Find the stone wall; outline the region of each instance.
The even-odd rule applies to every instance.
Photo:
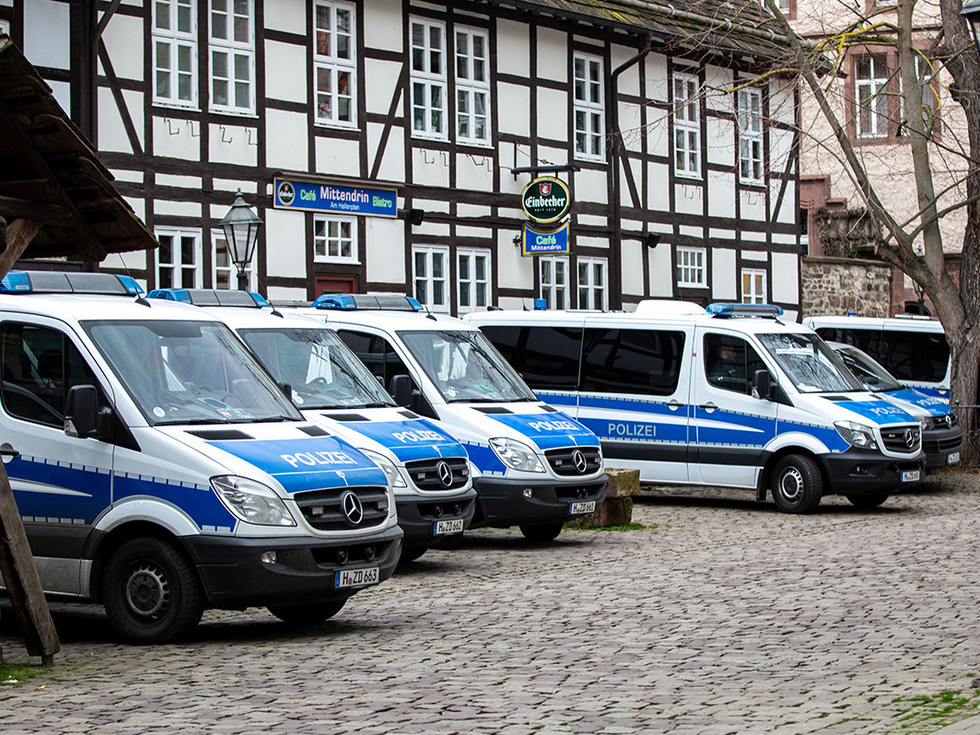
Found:
[[[803,316],[830,315],[845,315],[852,312],[859,316],[888,317],[901,310],[894,307],[893,269],[886,264],[848,258],[818,257],[804,257],[801,264]]]

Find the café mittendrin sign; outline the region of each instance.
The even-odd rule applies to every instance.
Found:
[[[530,182],[524,189],[521,196],[522,211],[529,221],[524,224],[522,232],[522,256],[529,256],[551,254],[566,254],[570,252],[570,229],[568,221],[558,224],[569,213],[572,200],[570,190],[564,182],[554,177],[538,177]]]
[[[317,212],[332,212],[348,214],[389,217],[397,217],[397,191],[393,189],[354,186],[294,179],[274,178],[274,204],[275,208]]]

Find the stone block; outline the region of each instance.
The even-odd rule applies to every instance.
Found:
[[[631,522],[633,506],[633,496],[639,492],[639,471],[626,469],[607,469],[608,484],[605,499],[595,512],[589,515],[579,517],[566,523],[566,527],[579,529],[598,528],[624,525]]]

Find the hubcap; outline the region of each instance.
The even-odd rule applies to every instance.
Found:
[[[125,584],[125,591],[126,599],[129,609],[136,615],[143,618],[149,618],[156,617],[167,608],[170,602],[170,585],[164,573],[157,567],[148,563],[144,563],[132,570]]]
[[[781,477],[779,486],[781,493],[786,500],[793,502],[799,499],[802,494],[804,486],[804,481],[800,472],[797,468],[793,467],[786,469]]]

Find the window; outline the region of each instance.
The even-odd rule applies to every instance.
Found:
[[[577,390],[582,336],[582,328],[487,325],[480,329],[533,390]]]
[[[791,6],[790,0],[777,0],[776,4],[778,8],[782,13],[787,14],[790,12]]]
[[[540,297],[546,300],[548,309],[568,309],[568,273],[569,265],[568,258],[556,257],[539,257],[540,289]]]
[[[210,0],[210,47],[211,105],[212,109],[225,112],[248,113],[254,112],[254,48],[252,0]]]
[[[604,158],[604,112],[605,108],[602,59],[577,53],[573,58],[574,122],[575,156],[581,158],[600,159]]]
[[[578,309],[608,310],[608,296],[606,272],[607,268],[607,259],[579,257],[577,261],[578,291]]]
[[[675,169],[678,174],[690,176],[700,176],[701,168],[701,136],[699,90],[699,79],[692,74],[675,73],[673,83],[674,105],[674,141]]]
[[[238,289],[238,267],[232,262],[227,246],[227,242],[223,232],[216,232],[213,236],[212,246],[213,280],[213,287],[219,289]],[[246,267],[245,271],[247,278],[248,290],[257,291],[255,275],[255,270],[251,262]]]
[[[196,0],[155,0],[152,7],[153,81],[153,102],[165,104],[195,105],[197,101],[197,59]]]
[[[457,103],[456,115],[457,123],[456,133],[458,142],[489,144],[489,124],[490,92],[488,58],[488,38],[485,32],[467,29],[457,29],[455,33],[455,50],[456,68],[455,79]]]
[[[887,137],[888,133],[888,98],[887,91],[888,71],[884,56],[864,56],[855,59],[855,78],[857,106],[857,138]]]
[[[762,95],[760,89],[742,89],[737,92],[737,103],[740,146],[740,177],[743,182],[762,183],[763,179],[763,136],[762,113]]]
[[[745,340],[734,336],[710,333],[704,335],[704,349],[705,373],[708,383],[718,388],[745,394],[751,394],[752,377],[757,370],[767,369],[765,364],[755,350]]]
[[[742,286],[742,303],[755,304],[767,303],[766,286],[766,271],[758,269],[743,269],[741,274]]]
[[[581,390],[587,392],[668,396],[677,390],[684,353],[684,333],[679,331],[665,331],[650,329],[605,329],[589,328],[585,330],[582,354]]]
[[[318,262],[341,262],[358,263],[357,233],[357,219],[353,217],[318,215],[314,217],[314,260]]]
[[[157,230],[156,235],[160,245],[156,252],[157,267],[156,280],[158,288],[197,288],[201,286],[200,243],[200,232],[167,228]]]
[[[706,251],[702,248],[695,248],[677,247],[677,286],[682,287],[690,287],[707,288],[707,278],[705,268]]]
[[[442,139],[447,139],[446,114],[446,106],[447,72],[445,62],[445,31],[443,25],[426,21],[412,20],[411,25],[411,54],[412,120],[413,134]]]
[[[413,250],[413,271],[414,297],[434,311],[449,312],[449,296],[447,287],[448,273],[448,248],[431,246],[415,246]]]
[[[939,105],[938,69],[935,62],[925,56],[915,56],[915,68],[916,76],[919,81],[921,95],[923,127],[927,135],[935,130]],[[909,132],[907,121],[908,115],[904,93],[900,98],[902,113],[899,134],[907,136]]]
[[[485,308],[490,302],[490,250],[461,249],[457,251],[458,312],[462,313]]]
[[[352,125],[356,123],[354,96],[356,85],[355,41],[353,33],[354,7],[346,3],[317,1],[314,7],[315,44],[313,62],[314,89],[317,123]]]

